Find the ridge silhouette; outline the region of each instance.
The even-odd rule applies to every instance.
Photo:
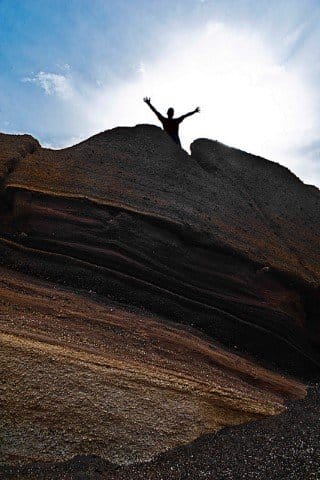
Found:
[[[200,112],[200,108],[198,107],[194,110],[174,119],[174,110],[172,107],[168,108],[167,113],[167,117],[165,117],[159,112],[156,109],[151,103],[151,98],[146,96],[143,100],[155,114],[158,118],[162,124],[163,128],[173,140],[177,144],[181,147],[181,144],[179,136],[179,124],[186,118]]]

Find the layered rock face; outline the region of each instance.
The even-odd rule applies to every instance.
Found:
[[[302,398],[306,392],[303,386],[273,374],[212,344],[210,341],[141,311],[130,311],[122,306],[109,303],[107,307],[96,295],[77,294],[42,281],[33,281],[26,276],[2,269],[1,294],[3,305],[1,319],[1,365],[4,372],[9,370],[10,376],[2,387],[6,402],[2,414],[2,439],[4,443],[2,451],[6,461],[59,460],[79,454],[97,454],[118,464],[151,459],[157,453],[193,440],[202,434],[218,430],[223,426],[241,423],[282,412],[285,398]]]
[[[12,372],[4,389],[6,408],[3,418],[4,462],[67,459],[78,453],[94,453],[120,464],[149,459],[159,452],[190,441],[203,433],[281,412],[287,398],[301,398],[306,392],[301,384],[264,368],[271,367],[295,375],[307,375],[319,368],[319,326],[316,318],[319,301],[319,191],[313,187],[307,186],[286,169],[276,164],[208,140],[198,140],[193,143],[191,156],[177,147],[165,133],[155,127],[143,125],[132,128],[119,128],[99,134],[76,146],[58,151],[43,149],[33,137],[0,135],[1,211],[0,242],[1,264],[1,321],[3,365],[7,364]]]

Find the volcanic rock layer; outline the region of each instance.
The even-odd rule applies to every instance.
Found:
[[[150,459],[159,452],[189,442],[204,433],[284,411],[286,398],[302,398],[306,392],[302,384],[262,367],[271,367],[291,375],[306,376],[319,368],[319,323],[317,319],[319,300],[319,191],[314,187],[305,185],[284,167],[209,140],[197,140],[191,146],[191,156],[179,148],[158,128],[144,125],[133,128],[118,128],[95,136],[73,147],[56,151],[42,148],[31,136],[0,135],[0,182],[1,328],[4,407],[2,417],[3,461],[9,463],[70,458],[76,454],[97,454],[118,464]]]

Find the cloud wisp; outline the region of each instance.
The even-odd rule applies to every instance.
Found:
[[[63,99],[70,99],[73,95],[73,88],[71,83],[71,79],[65,76],[60,74],[41,71],[35,75],[23,78],[23,82],[33,83],[41,87],[47,95],[53,95],[55,94],[59,97]]]

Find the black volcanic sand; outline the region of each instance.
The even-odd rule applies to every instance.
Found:
[[[70,461],[58,464],[35,464],[18,467],[1,467],[0,479],[43,480],[91,480],[96,479],[115,480],[168,480],[200,479],[229,480],[316,480],[320,478],[320,383],[309,387],[308,395],[305,400],[290,402],[287,412],[275,417],[271,417],[249,424],[226,428],[215,434],[207,435],[187,446],[175,449],[159,456],[153,462],[118,467],[97,457],[76,457]]]

